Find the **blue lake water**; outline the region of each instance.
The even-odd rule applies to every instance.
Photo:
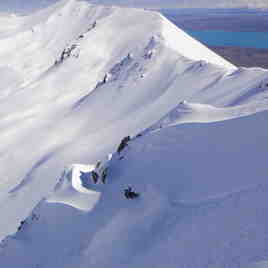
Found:
[[[186,30],[186,32],[196,39],[205,44],[209,46],[231,46],[251,48],[268,49],[268,32],[236,32],[218,31],[210,30],[198,31]]]

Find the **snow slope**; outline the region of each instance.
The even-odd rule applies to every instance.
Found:
[[[0,267],[89,267],[115,267],[135,264],[144,267],[154,261],[149,254],[158,254],[163,239],[169,239],[168,228],[161,226],[173,215],[170,220],[175,232],[181,228],[177,221],[181,214],[174,213],[168,199],[177,196],[176,187],[181,189],[176,199],[186,215],[181,221],[185,232],[189,231],[186,223],[193,217],[197,225],[189,224],[197,229],[198,223],[216,220],[221,212],[217,212],[207,219],[207,206],[203,209],[202,202],[212,198],[223,198],[224,216],[232,218],[232,204],[224,201],[230,193],[264,184],[267,130],[265,122],[268,104],[268,71],[259,68],[251,69],[238,68],[214,53],[176,27],[159,13],[136,9],[92,5],[84,1],[62,0],[28,16],[8,15],[1,16],[0,33],[0,74],[2,82],[0,88],[0,179],[0,239],[4,239],[0,253]],[[121,140],[127,136],[133,137],[140,133],[144,136],[131,141],[132,152],[125,151],[126,157],[120,161],[116,153],[111,160],[109,154],[115,152]],[[126,203],[121,191],[129,183],[143,194],[140,201]],[[94,170],[101,175],[108,166],[107,184],[94,184],[91,179]],[[197,254],[201,243],[191,244],[183,262],[190,267],[191,254]],[[208,251],[224,237],[234,235],[224,224],[222,234],[204,249]],[[173,179],[167,184],[163,181],[164,171],[168,178],[181,173],[181,161],[185,172],[180,182]],[[171,250],[170,255],[165,255],[166,263],[172,267],[172,260],[179,257]],[[253,190],[252,212],[261,202]],[[199,253],[204,268],[210,254]],[[251,257],[241,262],[254,261],[257,253],[252,252]],[[253,245],[264,250],[258,237]],[[228,255],[227,262],[232,263],[233,256]],[[264,230],[253,224],[252,229]],[[171,241],[170,248],[174,247],[175,239]],[[197,238],[203,232],[196,230]],[[146,180],[140,172],[146,172]],[[196,180],[205,180],[199,185]],[[199,163],[205,164],[203,171]],[[200,242],[206,237],[203,233]],[[237,160],[237,165],[231,165]]]
[[[192,124],[170,127],[134,139],[122,153],[111,161],[106,185],[88,186],[93,190],[101,192],[101,198],[89,214],[68,206],[43,202],[37,207],[19,232],[2,243],[0,263],[4,267],[123,267],[179,267],[241,267],[267,255],[267,175],[267,147],[263,146],[267,141],[267,111],[256,115],[217,123]],[[128,185],[141,194],[137,200],[125,200],[122,190]]]

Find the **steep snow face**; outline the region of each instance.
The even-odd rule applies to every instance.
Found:
[[[162,18],[164,22],[163,24],[162,35],[164,38],[168,47],[169,47],[183,55],[184,57],[195,60],[199,60],[225,67],[230,69],[234,68],[234,66],[210,50],[206,48],[199,42],[191,37],[183,31],[170,22],[163,16]]]
[[[180,125],[144,135],[129,142],[127,146],[119,155],[115,154],[109,165],[107,184],[96,186],[101,194],[101,198],[88,214],[71,207],[54,204],[43,201],[33,212],[15,236],[9,238],[2,243],[0,263],[3,267],[74,267],[144,267],[207,267],[246,267],[257,259],[264,258],[267,251],[267,226],[268,222],[267,211],[267,166],[266,161],[268,154],[266,146],[267,138],[267,111],[252,116],[214,123]],[[136,199],[125,199],[123,190],[129,185],[141,195]]]
[[[268,71],[261,69],[240,69],[215,54],[177,28],[158,13],[135,9],[97,6],[82,1],[62,0],[29,16],[4,15],[1,20],[0,29],[1,48],[0,55],[0,74],[2,79],[0,95],[0,166],[0,206],[1,210],[0,239],[19,230],[18,234],[3,243],[1,263],[3,267],[16,267],[20,261],[20,266],[30,267],[75,267],[82,256],[92,256],[89,262],[82,258],[82,266],[94,265],[105,268],[112,260],[115,265],[129,264],[130,252],[143,244],[147,247],[143,240],[136,240],[136,230],[142,226],[140,235],[165,218],[165,212],[159,214],[159,207],[165,209],[168,191],[161,194],[161,200],[157,199],[158,193],[153,191],[147,196],[157,200],[156,208],[151,206],[151,198],[137,206],[133,216],[127,212],[122,192],[124,184],[134,184],[135,178],[127,176],[127,180],[117,176],[117,168],[111,169],[112,180],[95,185],[90,179],[96,171],[101,178],[106,167],[117,166],[118,158],[107,159],[108,154],[115,152],[121,140],[127,136],[134,136],[152,126],[154,130],[171,125],[188,122],[213,122],[252,114],[268,109]],[[205,198],[222,192],[212,186],[211,191],[203,190],[195,195],[182,195],[187,199]],[[226,192],[242,187],[240,182],[223,186]],[[266,129],[252,123],[251,127],[261,129],[258,133],[266,135]],[[140,224],[125,226],[127,217]],[[111,250],[118,237],[124,237],[123,242]],[[41,250],[36,246],[41,240],[48,251]],[[261,161],[259,174],[262,181],[264,172]],[[213,184],[213,177],[207,170],[208,182]],[[190,155],[194,155],[194,147],[187,159],[188,165],[192,162]],[[148,159],[148,169],[157,165]],[[25,246],[26,241],[32,241],[33,248]],[[251,185],[248,176],[244,186]],[[204,132],[197,132],[203,137],[206,133],[204,124]],[[131,239],[127,241],[128,233],[132,231]],[[107,253],[105,259],[100,255],[103,251]],[[261,156],[254,150],[255,159]],[[234,136],[233,144],[240,139]],[[144,138],[150,149],[150,141]],[[130,208],[136,204],[131,203],[126,206]],[[38,203],[32,215],[27,217]],[[176,136],[171,139],[177,144]],[[263,136],[258,142],[265,142]],[[211,150],[211,158],[216,152]],[[170,171],[179,172],[171,167]],[[170,156],[176,156],[174,150]],[[251,120],[242,122],[255,122]]]
[[[37,203],[53,189],[56,183],[55,178],[60,175],[64,167],[77,163],[95,163],[111,152],[124,136],[136,134],[164,116],[182,100],[194,98],[204,101],[210,96],[209,91],[203,89],[218,82],[225,81],[224,77],[236,70],[234,66],[191,38],[173,25],[158,13],[135,9],[94,6],[82,1],[62,0],[29,16],[3,15],[0,30],[1,45],[0,58],[0,70],[2,79],[0,95],[1,107],[0,111],[1,145],[1,188],[0,192],[1,208],[6,217],[0,224],[0,238],[15,231],[20,221],[27,216],[33,207]],[[241,88],[239,92],[243,95],[246,79],[255,79],[257,83],[263,81],[263,77],[267,75],[265,71],[258,70],[240,79],[237,83]],[[11,167],[15,161],[16,169]]]

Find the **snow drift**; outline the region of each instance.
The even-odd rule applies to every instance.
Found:
[[[266,162],[268,154],[265,145],[267,138],[267,111],[252,116],[208,124],[191,124],[165,128],[160,131],[146,134],[133,139],[121,153],[110,162],[107,183],[101,191],[101,197],[89,213],[83,213],[70,207],[48,204],[44,201],[36,208],[15,236],[3,241],[0,262],[4,267],[16,267],[20,265],[31,267],[51,267],[55,266],[68,267],[126,267],[146,267],[150,266],[161,267],[165,265],[176,268],[178,264],[188,267],[244,267],[266,253],[267,207],[266,201],[268,190],[266,179],[267,175]],[[134,190],[141,194],[135,201],[125,199],[122,191],[130,184]],[[41,241],[45,251],[37,249]],[[39,220],[32,221],[33,214],[37,216]]]
[[[52,203],[61,203],[69,205],[81,210],[88,211],[96,204],[99,198],[98,192],[93,191],[84,185],[82,177],[82,174],[90,174],[94,170],[94,166],[86,165],[74,165],[70,168],[65,170],[64,171],[60,180],[56,186],[55,191],[47,200]]]

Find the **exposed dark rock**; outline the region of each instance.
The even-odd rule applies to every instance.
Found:
[[[123,152],[123,149],[127,146],[129,141],[131,140],[130,137],[131,136],[126,136],[128,137],[123,138],[117,150],[117,151],[119,154],[122,150]]]

